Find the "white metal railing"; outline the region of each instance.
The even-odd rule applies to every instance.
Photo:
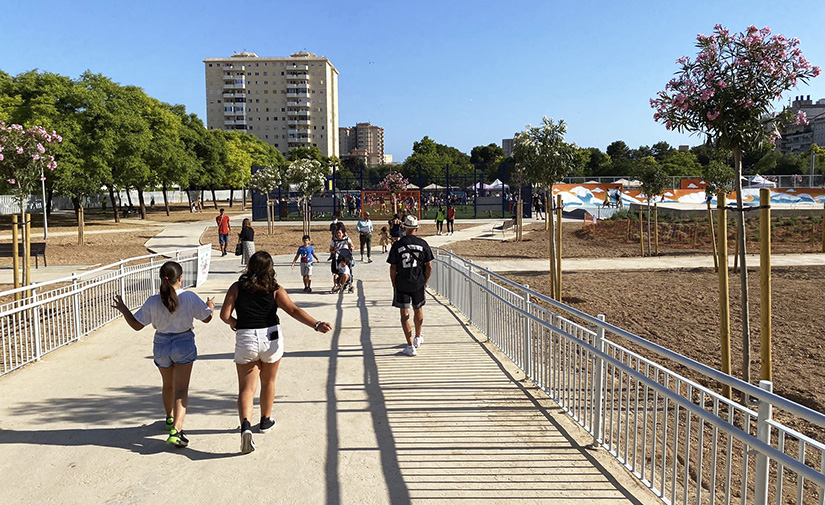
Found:
[[[183,267],[183,287],[191,287],[204,281],[209,268],[210,244],[198,247],[132,258],[68,277],[30,285],[0,293],[1,299],[11,299],[18,293],[21,299],[0,304],[0,376],[37,360],[47,353],[79,339],[121,315],[111,306],[112,296],[120,294],[129,308],[136,308],[159,289],[159,267],[169,259],[174,259]]]
[[[441,249],[436,249],[430,287],[445,297],[582,427],[593,435],[594,444],[604,448],[666,503],[744,503],[768,504],[825,502],[825,415],[772,393],[772,384],[764,380],[758,388],[605,322],[603,316],[592,317]],[[744,406],[718,393],[720,385],[728,385],[738,397],[751,397],[753,406]],[[682,374],[649,358],[654,355],[686,369]]]

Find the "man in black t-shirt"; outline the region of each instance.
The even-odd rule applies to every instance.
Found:
[[[416,349],[424,342],[421,333],[423,322],[423,306],[425,302],[425,288],[432,271],[431,262],[433,258],[432,251],[425,240],[416,236],[418,221],[413,215],[407,215],[402,224],[406,234],[392,245],[387,260],[390,265],[390,277],[394,289],[393,306],[400,308],[401,323],[407,343],[403,353],[409,356],[417,355]],[[413,336],[410,320],[410,308],[414,311],[415,338]]]

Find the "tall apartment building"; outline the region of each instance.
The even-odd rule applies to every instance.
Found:
[[[777,149],[783,153],[808,151],[814,142],[819,146],[825,145],[825,99],[819,99],[814,104],[809,94],[807,98],[800,96],[795,97],[790,107],[794,112],[802,111],[806,114],[809,124],[805,125],[786,125],[781,137],[777,143]]]
[[[339,150],[341,158],[352,157],[363,159],[368,166],[383,164],[385,163],[384,147],[384,130],[382,127],[374,126],[368,123],[358,123],[353,127],[343,127],[339,128]]]
[[[243,130],[253,134],[286,154],[294,147],[317,146],[324,156],[338,156],[338,71],[327,58],[306,52],[293,53],[288,57],[260,57],[250,52],[238,52],[227,58],[204,58],[207,105],[207,125],[208,129]]]

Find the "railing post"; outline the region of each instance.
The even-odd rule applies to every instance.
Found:
[[[42,334],[41,329],[41,310],[40,305],[36,302],[38,302],[37,288],[35,287],[31,289],[31,300],[33,304],[32,312],[34,325],[35,347],[35,360],[38,361],[42,358],[42,349],[41,338]]]
[[[75,337],[78,341],[82,337],[80,311],[80,304],[78,288],[79,283],[75,273],[72,273],[72,285],[73,293],[72,297],[73,313],[73,322]]]
[[[448,299],[452,305],[454,299],[454,294],[453,277],[454,279],[453,270],[453,259],[452,250],[450,250],[448,256],[447,254],[448,267],[447,271],[448,287],[447,286]]]
[[[468,313],[470,324],[474,324],[473,313],[473,263],[471,259],[468,263],[468,304],[469,302]]]
[[[485,331],[488,341],[491,337],[492,319],[491,292],[491,282],[489,270],[486,274],[486,293],[485,297],[486,311],[486,326]]]
[[[154,258],[150,258],[150,275],[151,289],[152,293],[156,293],[159,290],[156,284],[157,284],[156,276],[154,270]]]
[[[125,268],[122,262],[121,262],[119,271],[120,283],[120,295],[124,300],[124,304],[125,302],[125,293],[126,289],[125,282]]]
[[[524,294],[523,298],[525,315],[524,318],[525,321],[524,326],[524,367],[525,375],[528,379],[531,375],[532,369],[531,337],[531,330],[530,317],[526,314],[530,314],[529,306],[530,300],[529,289],[529,285],[525,285]]]
[[[600,354],[596,354],[595,358],[595,385],[596,389],[593,404],[593,446],[598,447],[602,441],[601,437],[602,423],[604,380],[604,360]],[[604,328],[600,325],[596,330],[594,346],[600,352],[604,353]],[[603,322],[606,317],[602,314],[598,314],[598,319]]]
[[[755,505],[767,505],[768,501],[769,475],[769,467],[770,460],[764,453],[758,452],[756,456],[755,491]],[[770,426],[768,422],[772,417],[772,404],[760,399],[758,404],[757,427],[757,438],[761,441],[769,445],[771,436]],[[761,380],[759,384],[760,388],[772,393],[773,386],[771,381]]]

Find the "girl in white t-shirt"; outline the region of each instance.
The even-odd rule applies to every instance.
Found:
[[[195,293],[181,289],[182,279],[182,267],[176,262],[170,261],[163,264],[160,269],[160,293],[150,296],[139,310],[133,315],[120,296],[116,294],[112,307],[121,312],[131,328],[138,331],[150,324],[155,328],[153,347],[154,361],[160,372],[163,384],[162,394],[166,415],[166,428],[170,433],[165,443],[179,447],[187,447],[188,441],[182,430],[188,400],[188,388],[193,363],[197,357],[193,329],[193,320],[197,319],[207,323],[211,320],[214,307],[213,298],[207,298],[205,303]]]

